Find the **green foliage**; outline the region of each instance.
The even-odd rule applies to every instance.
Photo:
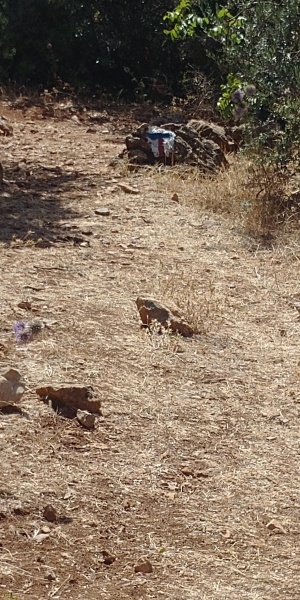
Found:
[[[163,31],[173,40],[183,38],[187,36],[193,37],[201,32],[207,36],[224,44],[240,45],[244,37],[244,17],[240,15],[234,16],[227,7],[221,7],[220,9],[216,3],[214,12],[206,3],[197,4],[196,11],[190,0],[181,0],[174,11],[169,12],[164,16],[164,20],[170,25],[171,29]]]
[[[1,59],[0,64],[0,79],[5,75],[11,64],[15,53],[15,48],[12,42],[11,42],[8,30],[9,13],[8,2],[7,0],[0,0],[0,55]]]
[[[0,75],[2,83],[13,81],[16,85],[58,87],[64,82],[85,90],[116,91],[116,93],[133,94],[138,84],[147,78],[147,86],[150,95],[152,82],[166,78],[175,86],[182,69],[179,54],[163,33],[163,13],[173,5],[173,0],[116,0],[91,0],[87,3],[80,0],[0,0]]]
[[[220,85],[222,93],[218,101],[217,106],[221,114],[224,119],[228,119],[232,116],[234,107],[231,97],[235,90],[241,88],[242,84],[241,80],[237,76],[230,72],[227,76],[227,80],[226,84]]]
[[[214,2],[187,2],[183,0],[175,9],[165,17],[171,27],[167,34],[173,39],[193,37],[195,46],[202,45],[205,37],[207,57],[212,55],[216,65],[227,80],[221,87],[221,96],[218,103],[218,107],[223,117],[227,119],[233,116],[238,120],[241,116],[245,122],[246,108],[250,134],[249,140],[256,153],[283,168],[287,168],[291,163],[299,165],[300,130],[299,121],[300,67],[300,7],[299,0],[256,0],[229,0],[221,6]],[[239,111],[232,101],[232,95],[236,89],[247,90],[246,81],[253,83],[256,90],[255,96],[239,102]],[[208,39],[214,39],[219,45],[209,46]]]

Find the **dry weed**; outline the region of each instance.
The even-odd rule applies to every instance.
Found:
[[[249,163],[244,159],[239,156],[233,158],[229,169],[225,170],[214,176],[205,176],[196,168],[190,168],[179,166],[171,168],[165,167],[152,172],[157,184],[157,185],[170,195],[174,193],[178,195],[179,201],[193,206],[202,211],[207,210],[217,213],[224,213],[230,215],[235,218],[243,219],[245,214],[245,208],[248,206],[251,199],[251,191],[248,184],[249,180]]]
[[[175,353],[179,353],[182,352],[181,340],[181,336],[179,334],[175,334],[171,329],[164,328],[157,322],[153,322],[147,329],[148,336],[150,345],[154,351],[158,350],[167,351]]]
[[[225,305],[225,297],[218,291],[216,286],[213,281],[209,281],[205,290],[200,287],[196,278],[191,277],[191,275],[183,272],[170,273],[165,275],[161,275],[157,284],[157,295],[173,312],[177,308],[179,312],[191,326],[195,334],[207,334],[208,332],[215,331],[222,325]]]
[[[249,180],[248,185],[252,191],[252,198],[249,207],[245,224],[249,232],[253,234],[264,235],[277,228],[285,222],[295,221],[295,217],[299,218],[299,206],[297,206],[297,201],[293,203],[293,196],[296,196],[291,191],[293,184],[297,185],[295,178],[287,171],[283,171],[271,166],[265,167],[262,165],[253,165],[249,171]]]

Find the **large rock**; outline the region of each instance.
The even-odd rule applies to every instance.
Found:
[[[170,165],[178,164],[182,163],[197,167],[203,172],[213,173],[217,171],[222,167],[227,167],[228,163],[224,151],[227,147],[224,140],[224,144],[218,143],[212,138],[205,137],[196,129],[187,123],[166,123],[163,128],[167,132],[173,132],[175,137],[173,150],[166,155],[155,156],[152,150],[151,144],[149,140],[149,135],[153,135],[153,128],[146,124],[142,125],[125,140],[126,145],[126,149],[121,155],[122,158],[127,157],[132,164],[153,164],[158,161]],[[221,140],[216,135],[215,139]]]
[[[189,337],[193,335],[193,328],[182,318],[178,312],[174,310],[172,311],[158,301],[152,298],[139,296],[136,301],[136,303],[143,325],[148,327],[152,325],[156,324],[174,333],[179,333],[185,337]]]
[[[15,369],[10,367],[6,367],[0,371],[0,408],[1,408],[17,404],[19,403],[24,393],[25,389],[24,383],[21,378],[21,374]]]
[[[68,386],[55,389],[51,386],[36,388],[36,392],[41,399],[45,401],[51,401],[55,407],[61,407],[66,406],[76,410],[80,409],[84,411],[88,411],[90,413],[101,414],[101,401],[92,398],[92,392],[91,388],[86,387]]]
[[[188,122],[188,126],[193,128],[200,135],[201,139],[207,139],[212,141],[218,145],[223,151],[223,152],[227,152],[231,151],[231,147],[230,142],[226,134],[225,128],[216,124],[201,120],[193,119]]]

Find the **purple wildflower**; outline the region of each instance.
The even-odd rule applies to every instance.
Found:
[[[240,87],[233,92],[231,96],[231,100],[233,103],[238,105],[238,104],[242,103],[245,96],[245,93]]]
[[[19,343],[28,343],[32,338],[32,333],[24,321],[17,321],[15,324],[13,329],[15,334],[16,341]]]
[[[244,102],[243,104],[235,106],[233,113],[234,119],[237,120],[241,118],[247,111],[247,107]]]

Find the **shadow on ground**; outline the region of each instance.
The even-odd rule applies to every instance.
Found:
[[[8,243],[14,240],[31,241],[35,242],[43,240],[45,243],[59,240],[60,231],[64,221],[67,221],[77,216],[77,213],[67,207],[63,201],[63,196],[73,189],[78,181],[78,172],[65,172],[59,167],[38,167],[28,170],[6,170],[4,183],[0,188],[0,242]]]

